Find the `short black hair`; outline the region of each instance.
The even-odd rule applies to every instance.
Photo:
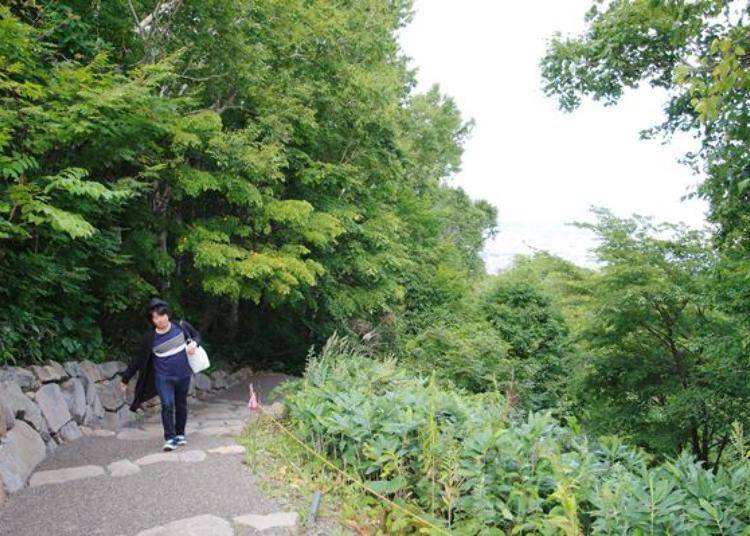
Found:
[[[148,320],[150,324],[153,324],[153,313],[157,313],[159,315],[166,315],[171,318],[172,314],[170,308],[165,305],[158,305],[160,306],[153,307],[148,310]]]

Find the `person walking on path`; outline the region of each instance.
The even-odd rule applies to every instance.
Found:
[[[158,394],[161,404],[161,413],[165,439],[164,450],[170,451],[187,444],[185,433],[187,418],[187,399],[192,373],[187,357],[194,353],[201,342],[200,333],[186,321],[172,322],[168,303],[158,298],[150,300],[148,311],[148,318],[152,327],[147,330],[139,347],[121,378],[123,391],[127,390],[127,386],[132,377],[138,372],[138,377],[130,410],[134,412],[147,400]]]

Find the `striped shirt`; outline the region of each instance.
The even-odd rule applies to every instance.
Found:
[[[168,331],[162,334],[156,332],[153,343],[154,365],[156,372],[161,375],[181,378],[191,375],[191,370],[188,362],[186,350],[186,339],[183,331],[177,324],[171,323]]]

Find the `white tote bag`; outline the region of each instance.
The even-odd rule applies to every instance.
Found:
[[[200,346],[198,346],[195,352],[191,355],[188,354],[188,361],[193,373],[197,373],[207,369],[211,365],[207,354],[204,348]]]
[[[192,355],[188,354],[188,361],[193,373],[197,373],[207,369],[210,365],[210,361],[206,352],[202,346],[198,346],[196,350]],[[189,344],[192,340],[189,335],[182,322],[180,324],[186,338],[186,342]]]

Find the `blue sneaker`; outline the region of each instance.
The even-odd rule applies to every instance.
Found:
[[[187,441],[185,436],[183,435],[179,435],[175,436],[174,441],[175,442],[177,446],[182,446],[187,445]]]
[[[178,444],[174,438],[170,439],[169,439],[164,443],[163,448],[164,451],[172,451],[178,448]]]

